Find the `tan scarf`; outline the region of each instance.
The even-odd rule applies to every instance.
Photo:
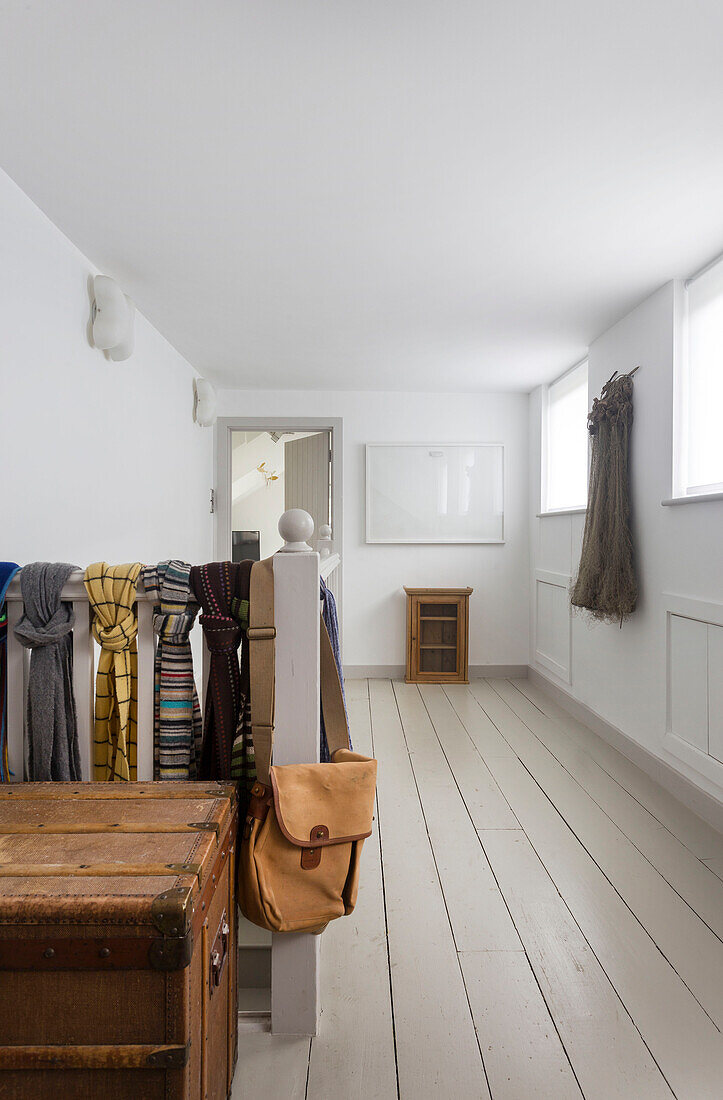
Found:
[[[96,780],[128,781],[137,779],[137,642],[136,583],[143,566],[139,562],[112,566],[102,561],[87,566],[84,581],[90,604],[94,612],[92,632],[101,649],[96,680],[94,739],[94,776]]]

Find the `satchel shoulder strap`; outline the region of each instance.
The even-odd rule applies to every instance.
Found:
[[[253,563],[250,581],[248,642],[249,646],[250,674],[251,722],[257,777],[261,783],[268,785],[273,746],[275,681],[275,639],[273,558]],[[341,684],[330,639],[322,617],[320,617],[320,634],[321,652],[320,669],[322,704],[328,745],[331,757],[339,749],[347,749],[349,744],[348,731]]]
[[[249,664],[252,736],[257,776],[261,783],[268,784],[273,744],[275,686],[275,644],[273,559],[269,558],[252,565],[250,577],[248,642],[249,646]]]

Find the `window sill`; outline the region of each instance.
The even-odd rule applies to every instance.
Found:
[[[537,513],[537,518],[545,518],[557,516],[568,516],[573,515],[584,514],[588,511],[586,507],[582,507],[578,508],[545,511]]]
[[[723,492],[710,492],[712,493],[693,494],[665,499],[661,501],[661,506],[675,506],[714,501],[723,501]]]

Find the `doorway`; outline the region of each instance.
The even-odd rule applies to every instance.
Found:
[[[264,559],[279,550],[283,544],[277,526],[280,515],[289,508],[303,508],[314,518],[314,533],[309,544],[316,550],[321,524],[331,525],[334,552],[342,554],[342,420],[337,418],[287,418],[282,421],[271,418],[219,418],[216,425],[215,552],[218,560]],[[337,587],[337,602],[341,594],[341,584]]]
[[[331,524],[331,443],[329,431],[292,432],[231,430],[231,490],[230,511],[231,533],[231,560],[239,561],[245,558],[259,560],[270,556],[281,548],[282,542],[277,526],[279,517],[288,508],[304,508],[314,519],[314,534],[311,541],[312,548],[316,549],[321,526]]]

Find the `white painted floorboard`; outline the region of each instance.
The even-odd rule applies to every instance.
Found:
[[[521,762],[553,802],[558,812],[597,866],[648,933],[655,945],[669,961],[719,1027],[723,1024],[723,944],[623,833],[510,709],[491,685],[474,685],[474,692],[492,719],[500,721]],[[715,885],[715,877],[705,870],[706,874]]]
[[[602,768],[701,859],[723,858],[723,837],[707,822],[702,819],[623,755],[563,709],[550,696],[528,680],[515,680],[509,682],[529,698],[543,713],[554,719],[559,728],[573,735],[580,746],[595,759]]]
[[[320,1100],[339,1100],[340,1093],[353,1100],[385,1100],[396,1095],[396,1068],[392,1026],[386,928],[378,827],[375,819],[373,835],[365,843],[363,854],[364,877],[355,911],[350,917],[332,923],[324,933],[321,958],[321,981],[324,994],[319,1036],[312,1042],[307,1096]],[[372,756],[371,722],[367,684],[363,682],[361,695],[356,684],[347,693],[347,705],[356,751]]]
[[[520,951],[522,946],[489,865],[482,852],[476,828],[462,799],[416,685],[396,684],[395,693],[418,790],[457,951]],[[488,773],[485,787],[495,787],[497,800],[504,801],[501,793]],[[520,828],[505,802],[509,824],[501,827]],[[473,778],[474,798],[478,798],[480,786]]]
[[[581,1100],[721,1100],[723,1085],[723,838],[528,681],[494,681],[448,686],[348,681],[347,698],[355,747],[379,759],[378,808],[374,834],[365,845],[359,902],[354,914],[331,925],[322,939],[322,1012],[319,1036],[311,1041],[242,1030],[233,1100],[395,1100]]]
[[[636,800],[613,780],[587,752],[577,744],[574,735],[563,732],[510,683],[502,681],[494,688],[548,750],[701,918],[706,922],[719,938],[723,940],[723,884],[695,855]]]
[[[423,1099],[444,1096],[485,1098],[490,1096],[450,923],[402,729],[392,684],[388,681],[370,681],[373,744],[380,765],[378,779],[378,803],[381,834],[399,1085],[402,1097]]]

